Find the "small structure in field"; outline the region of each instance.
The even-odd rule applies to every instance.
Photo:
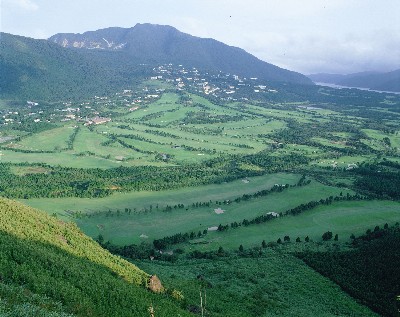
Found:
[[[148,288],[155,293],[160,293],[164,291],[164,287],[162,285],[160,280],[156,275],[152,275],[149,280]]]
[[[101,117],[96,116],[96,117],[89,119],[86,121],[85,126],[92,125],[94,124],[95,125],[103,124],[111,121],[111,118],[107,118]]]
[[[214,212],[217,214],[223,214],[225,210],[224,210],[220,208],[216,208],[218,209],[214,209]]]

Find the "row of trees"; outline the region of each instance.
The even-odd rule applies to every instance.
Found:
[[[104,170],[100,169],[69,168],[58,166],[54,167],[43,164],[22,164],[0,163],[0,171],[2,176],[0,180],[0,195],[12,198],[57,197],[103,197],[109,195],[114,191],[110,188],[117,187],[119,191],[144,190],[159,190],[194,186],[206,184],[227,182],[245,177],[262,175],[267,172],[277,172],[292,168],[307,161],[303,156],[295,155],[290,155],[278,157],[271,156],[263,152],[252,155],[221,156],[198,164],[163,167],[163,168],[151,166],[121,167]],[[11,171],[11,167],[19,165],[30,166],[45,166],[48,173],[44,174],[39,173],[22,175],[16,175]],[[259,165],[263,170],[246,170],[239,167],[244,163]]]
[[[305,211],[310,210],[320,205],[328,205],[335,201],[354,200],[366,199],[358,194],[353,195],[342,196],[330,197],[316,201],[311,201],[308,203],[300,205],[277,215],[270,213],[258,216],[250,220],[244,219],[240,222],[233,222],[230,224],[219,224],[216,231],[223,232],[232,229],[236,229],[242,226],[249,226],[264,223],[285,215],[297,215]],[[181,233],[154,240],[153,244],[156,249],[165,249],[172,245],[186,242],[197,237],[201,237],[207,234],[207,228],[203,232],[199,231],[197,236],[195,232],[187,233]],[[326,232],[322,237],[324,241],[332,239],[332,232]],[[290,241],[290,237],[286,236],[283,241]],[[335,235],[335,240],[336,242],[339,236]],[[277,242],[283,242],[280,238]],[[299,238],[295,240],[301,240]]]

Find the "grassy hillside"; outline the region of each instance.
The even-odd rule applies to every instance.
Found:
[[[16,311],[25,305],[31,313],[26,316],[39,316],[32,313],[46,301],[50,303],[46,306],[50,312],[72,313],[77,316],[149,316],[148,309],[152,304],[156,312],[156,316],[164,316],[189,315],[182,310],[165,294],[157,295],[146,289],[148,283],[149,275],[128,262],[105,251],[95,242],[80,232],[74,224],[62,222],[43,213],[9,200],[0,199],[0,252],[1,292],[6,294],[0,302],[0,311]],[[18,287],[23,287],[23,291],[19,291]],[[4,288],[11,290],[4,293]],[[26,299],[20,297],[26,295]]]
[[[222,317],[226,316],[237,317],[262,316],[266,317],[279,316],[296,316],[300,317],[319,316],[324,317],[343,316],[364,317],[377,315],[355,301],[330,280],[320,275],[301,261],[289,254],[268,248],[261,251],[255,250],[253,256],[239,256],[235,254],[221,253],[210,259],[203,259],[181,260],[171,265],[161,261],[141,263],[146,269],[155,271],[159,275],[177,288],[181,289],[186,300],[194,311],[200,311],[200,289],[202,293],[205,312],[205,316]]]

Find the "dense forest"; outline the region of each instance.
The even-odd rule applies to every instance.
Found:
[[[382,229],[378,225],[372,230],[369,228],[365,234],[357,238],[353,237],[351,250],[320,252],[315,252],[311,251],[299,253],[298,256],[308,264],[323,275],[334,281],[344,289],[348,293],[370,307],[378,313],[384,316],[398,316],[398,312],[400,308],[397,298],[400,287],[400,251],[398,247],[400,244],[400,228],[398,224],[394,227],[390,227],[386,224]]]

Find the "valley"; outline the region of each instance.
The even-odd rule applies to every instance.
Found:
[[[46,212],[51,220],[76,224],[80,230],[112,253],[122,256],[150,274],[158,274],[169,290],[163,302],[164,308],[199,316],[201,309],[198,302],[199,290],[208,294],[207,316],[307,316],[311,315],[394,316],[395,293],[381,285],[379,289],[387,305],[378,305],[376,300],[348,290],[348,280],[340,278],[338,282],[316,259],[337,252],[346,256],[359,248],[353,242],[375,227],[383,236],[398,235],[400,212],[398,187],[400,178],[400,96],[393,94],[265,81],[221,72],[206,72],[196,68],[179,65],[153,65],[150,75],[111,94],[68,101],[6,101],[1,104],[0,133],[0,194]],[[302,260],[311,253],[315,262]],[[71,312],[87,316],[76,307]],[[388,266],[398,263],[389,257]],[[325,240],[322,235],[331,232],[331,237]],[[375,279],[369,276],[365,286]],[[237,303],[227,305],[232,297]],[[374,270],[367,265],[364,270]]]

